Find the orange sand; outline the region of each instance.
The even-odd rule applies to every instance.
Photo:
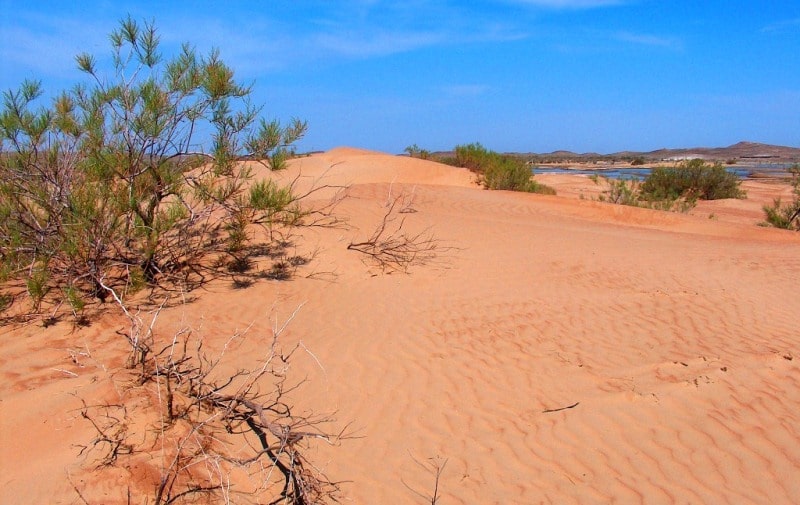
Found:
[[[304,229],[299,252],[316,251],[316,259],[289,282],[263,281],[237,291],[222,281],[205,287],[192,302],[163,311],[157,331],[165,338],[185,323],[199,328],[213,346],[250,324],[253,345],[260,345],[275,319],[283,320],[303,304],[284,337],[288,344],[300,340],[310,352],[296,355],[291,374],[309,379],[296,398],[298,408],[334,414],[339,428],[349,423],[357,438],[312,450],[312,457],[333,479],[344,480],[345,503],[425,503],[411,489],[430,494],[434,477],[414,461],[448,460],[440,480],[441,504],[510,503],[797,503],[800,499],[800,304],[800,234],[758,227],[762,205],[789,191],[786,186],[748,181],[749,200],[704,202],[687,216],[591,202],[598,189],[590,180],[576,176],[538,176],[559,190],[557,197],[480,190],[468,172],[423,161],[346,148],[293,161],[286,179],[298,176],[298,187],[311,184],[349,185],[348,195],[335,210],[348,227]],[[67,321],[45,330],[38,324],[0,329],[0,503],[81,503],[69,479],[102,504],[125,481],[97,483],[81,468],[76,447],[94,436],[77,412],[78,399],[115,398],[107,377],[124,357],[125,343],[113,332],[124,327],[124,320],[113,314],[75,331]],[[389,197],[405,193],[416,212],[404,214],[409,230],[431,230],[443,248],[437,260],[402,273],[384,273],[345,246],[352,240],[366,237],[378,223]]]

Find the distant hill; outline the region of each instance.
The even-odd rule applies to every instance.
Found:
[[[555,162],[613,160],[620,161],[640,158],[648,162],[653,162],[672,159],[697,158],[720,161],[753,162],[800,163],[800,148],[767,144],[754,142],[743,141],[726,147],[704,147],[661,149],[646,152],[636,151],[623,151],[606,154],[592,152],[586,153],[577,153],[566,150],[559,150],[547,153],[521,152],[511,152],[506,154],[530,159],[536,161],[551,161]],[[454,156],[454,151],[438,151],[430,154],[435,158],[445,158]]]
[[[727,147],[717,147],[713,148],[705,147],[662,149],[647,152],[625,151],[608,154],[586,153],[576,153],[562,150],[549,153],[514,153],[523,156],[540,158],[563,159],[611,159],[642,158],[649,161],[698,157],[713,160],[735,160],[744,162],[749,161],[800,162],[800,148],[774,145],[743,141]]]

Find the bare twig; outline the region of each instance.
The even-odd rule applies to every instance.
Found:
[[[305,457],[304,445],[312,440],[334,443],[349,437],[344,431],[330,432],[325,428],[332,422],[329,417],[295,414],[287,401],[287,395],[298,386],[286,383],[288,363],[296,349],[307,349],[299,343],[284,353],[279,346],[279,338],[302,308],[300,303],[285,320],[274,319],[266,352],[257,368],[228,371],[222,369],[223,358],[233,341],[248,332],[249,327],[229,338],[219,353],[210,359],[205,353],[202,339],[186,328],[175,333],[167,344],[144,355],[135,383],[147,387],[129,390],[128,402],[137,391],[146,392],[148,385],[153,392],[145,395],[159,411],[158,424],[150,432],[157,435],[150,449],[142,443],[132,443],[128,428],[127,410],[121,405],[84,406],[80,414],[91,423],[98,435],[82,452],[90,448],[102,449],[101,466],[115,465],[122,456],[129,458],[157,447],[162,462],[158,481],[154,483],[154,504],[163,505],[187,499],[195,494],[213,495],[227,502],[237,490],[230,476],[236,467],[260,468],[262,487],[252,492],[269,494],[268,502],[296,505],[306,505],[336,501],[340,484],[330,480]],[[152,335],[155,321],[146,326],[132,321],[131,329]],[[130,344],[141,341],[140,336],[130,335]],[[245,443],[234,441],[241,436]],[[111,414],[111,408],[121,409]]]
[[[408,233],[404,230],[405,218],[397,220],[399,214],[413,212],[411,201],[402,194],[391,200],[380,222],[367,240],[351,242],[347,248],[364,254],[384,271],[407,271],[410,266],[418,264],[424,264],[435,258],[441,248],[437,239],[427,229],[417,233]]]
[[[431,505],[436,505],[440,497],[439,494],[439,489],[441,476],[448,461],[447,458],[440,462],[441,458],[428,458],[427,464],[422,463],[412,455],[411,456],[412,460],[425,471],[433,472],[434,476],[434,480],[433,489],[431,494],[426,494],[418,491],[412,488],[401,478],[401,481],[407,489],[424,500]]]
[[[557,412],[565,410],[574,408],[579,405],[580,402],[574,402],[576,403],[567,406],[553,409],[546,409],[541,412],[543,413],[548,413]]]

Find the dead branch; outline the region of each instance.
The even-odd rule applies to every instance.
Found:
[[[409,233],[404,230],[405,217],[397,219],[399,215],[415,212],[411,204],[412,200],[402,194],[388,201],[386,210],[380,222],[371,235],[366,240],[350,243],[347,248],[364,254],[384,271],[401,271],[405,272],[413,265],[425,264],[435,258],[441,249],[439,242],[427,229],[417,233]]]
[[[134,443],[128,427],[133,425],[125,405],[84,406],[80,415],[94,426],[97,435],[80,453],[89,449],[101,451],[100,466],[123,465],[129,468],[136,459],[146,456],[161,461],[160,475],[154,485],[153,502],[160,505],[189,500],[198,494],[229,498],[231,492],[263,503],[265,492],[270,503],[305,505],[336,501],[340,483],[330,480],[307,459],[305,450],[308,443],[317,439],[332,445],[349,436],[343,431],[337,433],[326,429],[333,423],[330,417],[294,413],[287,396],[300,385],[288,382],[287,368],[294,351],[306,348],[300,343],[285,352],[280,347],[280,336],[300,310],[302,304],[282,323],[275,321],[264,357],[257,367],[224,371],[225,357],[230,345],[245,335],[247,330],[234,334],[219,353],[211,357],[205,352],[203,338],[188,329],[179,330],[161,349],[151,347],[136,372],[133,388],[127,390],[124,401],[147,400],[150,409],[157,409],[157,423],[148,430],[156,438],[149,443]],[[256,469],[261,487],[255,490],[239,490],[229,476],[238,469]],[[135,321],[131,323],[132,330],[152,334],[154,325],[153,321],[147,326]],[[128,339],[132,346],[142,340],[137,334]]]
[[[578,406],[580,402],[574,402],[576,403],[567,406],[558,408],[550,409],[546,409],[541,412],[545,413],[552,413],[574,408]]]
[[[81,417],[87,420],[94,428],[96,435],[87,445],[81,446],[79,456],[92,451],[99,451],[100,455],[97,461],[97,468],[114,465],[120,455],[130,455],[134,448],[128,441],[127,424],[125,420],[127,412],[125,406],[118,404],[89,405],[82,399],[83,407],[80,412]],[[118,415],[112,415],[111,411],[117,411]]]

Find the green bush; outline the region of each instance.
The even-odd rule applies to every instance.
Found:
[[[43,104],[41,84],[26,80],[18,90],[4,92],[0,116],[0,270],[5,278],[23,284],[36,307],[48,295],[82,308],[83,297],[105,298],[111,289],[121,294],[137,288],[143,280],[152,285],[178,282],[185,286],[189,276],[202,280],[207,257],[226,254],[224,242],[238,252],[247,240],[246,226],[253,223],[270,227],[298,216],[292,191],[266,183],[252,185],[252,171],[238,161],[243,155],[258,160],[272,171],[282,169],[294,143],[304,135],[307,123],[294,119],[288,126],[258,118],[260,109],[248,103],[250,88],[237,83],[231,70],[214,51],[202,58],[187,43],[178,55],[164,61],[159,51],[159,38],[152,23],[141,25],[129,17],[110,36],[113,53],[111,68],[101,71],[95,57],[83,53],[76,58],[79,69],[88,76],[88,83],[60,93],[49,105]],[[205,144],[197,132],[211,133]]]
[[[532,175],[530,169],[523,163],[517,160],[505,157],[497,156],[491,159],[486,165],[483,170],[483,183],[488,189],[501,190],[505,190],[526,191],[530,183]]]
[[[763,206],[766,217],[765,225],[786,229],[800,231],[800,165],[796,165],[789,170],[792,175],[793,199],[790,203],[783,205],[780,198],[776,199],[772,206]]]
[[[605,179],[608,188],[598,200],[625,205],[670,211],[687,212],[695,206],[698,199],[742,198],[746,195],[740,188],[741,181],[736,175],[728,172],[721,164],[709,165],[700,160],[692,160],[675,167],[656,167],[643,182]],[[596,178],[594,182],[598,183],[600,179]]]
[[[487,189],[520,191],[544,194],[555,194],[555,189],[537,182],[533,178],[531,170],[522,159],[488,150],[479,143],[455,146],[455,165],[467,168],[478,174],[480,183]]]
[[[638,196],[638,187],[639,183],[637,181],[620,179],[612,179],[603,177],[609,188],[603,195],[600,195],[599,200],[622,205],[633,206],[642,206]],[[597,185],[599,182],[599,178],[594,176],[593,180]]]
[[[475,172],[481,173],[485,171],[487,167],[493,163],[500,155],[487,149],[479,143],[473,143],[464,145],[457,145],[455,148],[455,165],[467,168]]]
[[[735,174],[730,173],[719,163],[710,165],[699,159],[694,159],[683,163],[677,167],[656,167],[643,182],[639,191],[641,199],[649,201],[674,201],[680,199],[690,201],[699,199],[708,200],[731,198],[745,198],[745,193],[740,189],[741,181]]]
[[[431,154],[428,150],[420,148],[417,144],[413,144],[413,145],[406,147],[404,151],[411,157],[420,159],[427,160],[431,158]]]

